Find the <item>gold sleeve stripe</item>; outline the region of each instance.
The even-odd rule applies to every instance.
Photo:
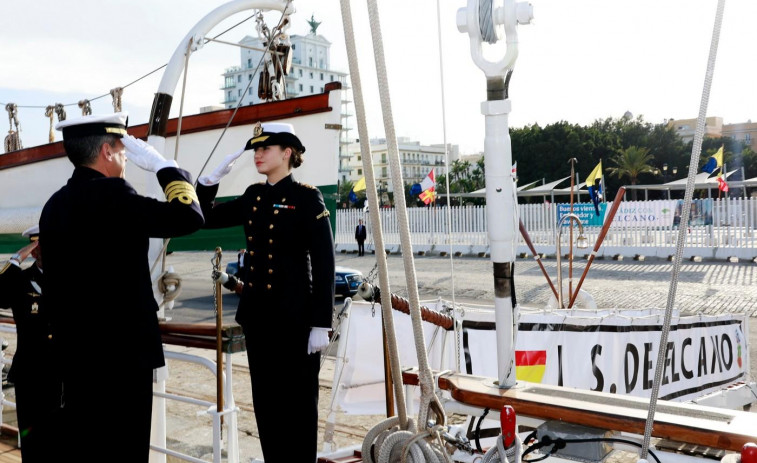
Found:
[[[9,261],[4,262],[6,263],[0,265],[0,274],[3,274],[9,267],[11,265]]]
[[[316,220],[321,219],[321,218],[330,216],[330,212],[328,210],[324,210],[324,211],[316,216]]]
[[[164,191],[168,202],[178,199],[181,203],[191,205],[193,201],[199,203],[199,201],[195,191],[191,184],[185,181],[173,181],[167,185]]]

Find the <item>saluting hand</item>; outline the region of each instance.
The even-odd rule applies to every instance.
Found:
[[[150,172],[156,172],[166,167],[178,167],[176,160],[167,160],[152,146],[142,140],[127,134],[121,140],[125,147],[127,159],[133,162],[138,166],[143,169]]]
[[[223,160],[210,175],[198,177],[198,181],[202,184],[207,186],[211,186],[219,183],[222,178],[229,173],[230,173],[236,161],[244,152],[246,148],[243,148],[235,152],[226,156]]]

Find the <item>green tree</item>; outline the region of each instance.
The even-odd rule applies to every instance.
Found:
[[[607,169],[611,176],[613,175],[619,178],[628,177],[631,185],[636,185],[640,174],[653,172],[655,168],[649,163],[654,159],[647,148],[634,146],[630,146],[609,159],[615,166]],[[632,190],[632,199],[636,201],[636,190]]]

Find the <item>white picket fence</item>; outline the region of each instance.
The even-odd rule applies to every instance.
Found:
[[[705,219],[700,216],[694,217],[685,231],[684,258],[699,256],[705,259],[725,259],[733,257],[750,260],[757,257],[757,198],[703,199],[700,207],[707,210]],[[454,254],[461,255],[488,255],[486,206],[454,206],[452,207],[408,208],[408,221],[413,252]],[[664,224],[654,223],[650,225],[611,226],[597,252],[597,256],[646,256],[667,257],[674,254],[680,228],[672,223]],[[537,253],[555,256],[556,252],[557,224],[559,203],[518,204],[520,218]],[[352,252],[357,248],[353,233],[359,219],[363,218],[370,232],[365,249],[370,252],[375,249],[370,215],[358,209],[339,209],[336,215],[336,229],[335,240],[337,252]],[[394,253],[400,252],[400,231],[395,207],[380,210],[385,250]],[[652,201],[623,202],[621,208],[627,211],[658,210],[675,206],[676,202]],[[589,249],[573,251],[578,255],[587,254],[594,248],[601,231],[601,226],[584,226],[584,233],[589,242]],[[532,255],[522,236],[518,232],[517,252]],[[561,249],[564,254],[568,248],[570,234],[565,228],[561,236]],[[574,238],[579,230],[574,226]]]

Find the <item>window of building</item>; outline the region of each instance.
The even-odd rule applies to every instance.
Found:
[[[324,79],[324,73],[320,73],[320,80],[323,81]]]
[[[310,89],[311,94],[314,93],[314,85],[313,87],[311,84]]]
[[[747,133],[745,136],[745,143],[751,145],[752,140],[752,136],[751,133]]]
[[[314,73],[312,72],[309,73],[310,79],[313,79],[314,77]]]
[[[242,77],[241,74],[237,76],[237,82],[241,82]]]
[[[248,81],[251,81],[252,79],[252,74],[248,74]]]
[[[312,67],[313,65],[313,59],[314,58],[310,57],[308,59],[309,66]]]
[[[251,97],[252,93],[252,88],[249,88],[248,91],[248,95],[250,95]]]
[[[299,84],[299,91],[302,92],[303,90],[303,84]]]
[[[247,63],[248,68],[252,67],[252,59],[250,58],[248,58]]]
[[[301,69],[299,69],[299,76],[302,77],[303,75],[303,70]]]
[[[334,80],[334,75],[332,75],[334,74],[330,75],[330,82],[333,82]]]
[[[241,96],[242,94],[242,89],[238,89],[238,96]]]
[[[362,176],[363,172],[362,174],[362,169],[358,169],[357,172],[357,174]]]
[[[325,68],[323,59],[320,59],[319,62],[319,68]]]

